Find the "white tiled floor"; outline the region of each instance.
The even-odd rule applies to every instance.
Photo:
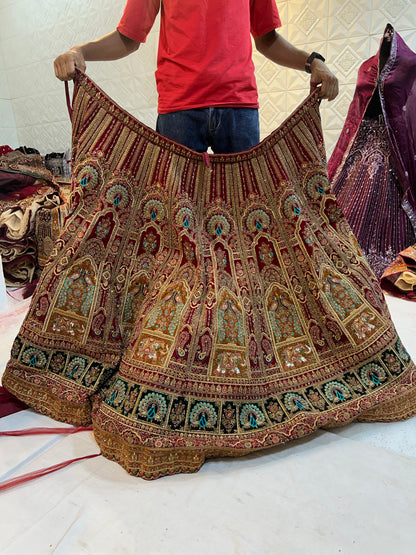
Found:
[[[173,476],[150,482],[128,476],[120,466],[101,457],[81,462],[0,494],[0,553],[9,555],[34,554],[153,554],[244,555],[249,554],[298,555],[414,555],[416,551],[416,417],[406,422],[385,424],[355,424],[329,432],[324,431],[281,447],[238,459],[209,460],[197,474]],[[98,449],[89,431],[69,436],[0,437],[0,481],[71,458],[97,452]],[[416,303],[387,297],[388,303],[399,334],[416,361]],[[0,430],[39,426],[58,426],[56,422],[28,410],[0,419]],[[6,330],[0,314],[0,375],[9,356],[10,347],[27,307],[27,300],[20,305],[21,311]]]

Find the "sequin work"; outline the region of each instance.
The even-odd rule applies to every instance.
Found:
[[[403,419],[415,414],[416,370],[395,331],[381,291],[329,189],[317,96],[308,97],[284,124],[256,147],[244,153],[210,156],[209,167],[204,157],[156,134],[120,108],[85,75],[77,74],[74,91],[72,212],[44,270],[28,314],[15,341],[3,380],[5,387],[36,410],[76,425],[93,422],[95,437],[104,455],[120,463],[128,472],[150,480],[168,474],[197,471],[207,457],[242,455],[309,434],[320,427],[338,426],[357,419],[366,421]]]
[[[416,241],[416,230],[402,204],[403,193],[394,168],[386,125],[383,121],[364,119],[361,124],[349,151],[331,184],[332,189],[342,210],[361,246],[374,273],[380,278],[388,266],[402,249]]]

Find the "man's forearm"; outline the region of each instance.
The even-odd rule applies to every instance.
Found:
[[[76,69],[85,72],[86,68],[86,61],[99,61],[116,60],[124,57],[133,52],[139,48],[140,43],[126,37],[116,30],[98,39],[81,45],[75,46],[68,51],[56,58],[54,62],[54,68],[56,77],[64,81],[74,78]]]
[[[306,61],[310,53],[301,50],[297,48],[280,36],[275,30],[256,39],[255,40],[256,49],[269,59],[280,65],[294,69],[300,70],[304,70]]]
[[[310,83],[311,90],[320,85],[319,94],[320,98],[334,99],[338,93],[338,80],[327,67],[320,57],[315,55],[313,59],[309,63],[308,59],[311,53],[298,49],[282,37],[275,31],[272,31],[255,39],[255,44],[258,51],[262,53],[265,57],[282,66],[302,71],[307,71],[311,74]]]
[[[116,30],[96,40],[80,45],[73,47],[72,50],[81,52],[86,62],[87,61],[99,61],[116,60],[126,56],[138,49],[140,44],[126,37]]]

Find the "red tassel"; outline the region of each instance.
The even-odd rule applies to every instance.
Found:
[[[80,427],[48,428],[31,428],[19,430],[5,431],[0,431],[0,436],[19,436],[30,435],[53,434],[71,434],[84,431],[93,431],[93,425],[88,427]]]
[[[94,454],[72,459],[49,467],[28,473],[5,481],[0,483],[0,491],[2,491],[43,476],[61,469],[75,462],[101,456],[101,453]]]

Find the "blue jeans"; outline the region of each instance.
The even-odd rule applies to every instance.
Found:
[[[214,153],[230,153],[248,150],[259,142],[259,123],[258,110],[254,108],[247,108],[209,107],[179,111],[158,115],[156,130],[163,135],[198,152],[206,152],[209,146]]]

